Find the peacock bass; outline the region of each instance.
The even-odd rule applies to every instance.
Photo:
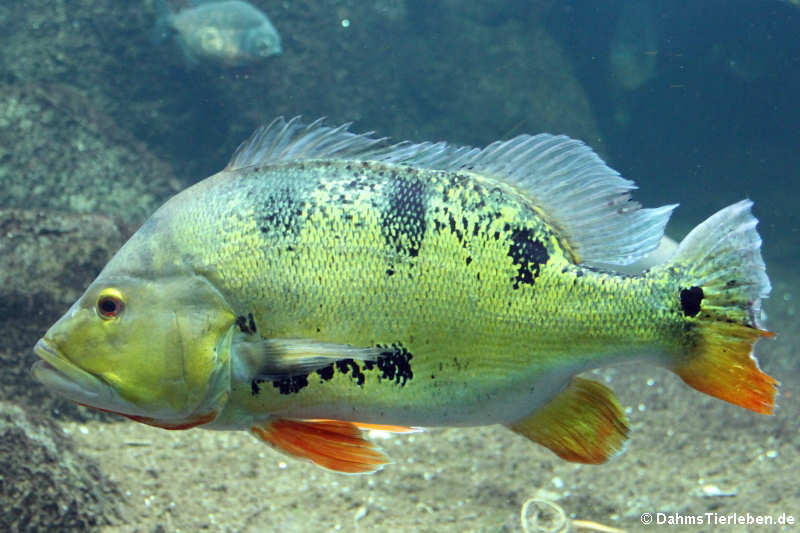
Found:
[[[761,302],[770,291],[750,201],[741,201],[719,211],[689,233],[668,260],[645,268],[646,255],[658,247],[674,205],[647,209],[630,199],[634,183],[622,178],[583,143],[560,135],[522,135],[478,149],[441,143],[394,143],[339,127],[277,119],[243,143],[225,169],[172,197],[131,237],[67,313],[37,342],[34,376],[46,386],[79,403],[167,429],[244,429],[280,450],[339,472],[370,472],[389,461],[361,432],[365,427],[401,431],[422,427],[503,424],[570,461],[600,463],[621,450],[629,430],[623,410],[608,387],[575,375],[595,367],[636,358],[665,366],[694,388],[759,413],[771,413],[778,383],[760,370],[752,350],[758,338],[773,336],[760,326]],[[638,274],[626,271],[624,266],[639,262]]]

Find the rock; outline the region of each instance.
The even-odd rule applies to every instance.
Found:
[[[48,327],[71,305],[135,228],[170,195],[180,187],[168,167],[106,115],[98,111],[82,93],[63,85],[0,85],[0,188],[0,334],[4,340],[0,353],[0,397],[28,404],[30,408],[81,416],[81,408],[50,395],[30,378],[29,369],[36,358],[30,349]]]
[[[324,2],[297,0],[291,9],[276,12],[273,18],[280,27],[291,29],[293,43],[286,44],[283,56],[269,68],[250,73],[247,78],[229,79],[221,95],[231,91],[237,96],[228,105],[240,107],[240,117],[253,117],[246,125],[233,124],[234,138],[244,138],[249,128],[266,116],[303,114],[309,120],[326,114],[331,124],[356,120],[353,131],[374,130],[395,140],[441,140],[479,145],[516,134],[550,131],[580,138],[602,153],[602,141],[589,101],[565,52],[545,27],[544,16],[548,2],[502,2],[499,8],[493,3],[484,5],[449,0],[438,4],[434,10],[427,2]],[[268,88],[269,99],[258,96]],[[331,23],[331,10],[339,24]]]
[[[173,164],[173,171],[185,183],[199,180],[222,168],[237,145],[258,126],[279,115],[303,115],[307,121],[326,115],[332,125],[355,120],[355,131],[373,130],[396,140],[443,140],[480,145],[518,133],[562,133],[581,138],[602,153],[602,140],[587,97],[566,54],[545,25],[552,0],[480,2],[442,1],[435,6],[419,0],[299,0],[281,3],[253,2],[254,6],[268,11],[270,18],[285,36],[282,54],[263,63],[221,72],[194,71],[170,60],[162,47],[149,41],[158,16],[155,2],[120,2],[112,0],[17,0],[0,5],[4,29],[0,38],[7,78],[16,84],[68,84],[84,94],[91,104],[146,144],[155,155]],[[187,3],[175,0],[169,3],[176,9]]]
[[[39,209],[27,209],[0,208],[0,337],[4,338],[0,352],[0,398],[29,403],[32,409],[65,411],[77,414],[75,406],[50,394],[30,377],[29,368],[37,358],[30,349],[44,332],[77,298],[124,241],[122,232],[115,221],[106,216],[63,212]]]
[[[149,153],[145,147],[126,132],[117,127],[113,120],[96,110],[81,92],[62,85],[0,86],[3,97],[0,102],[0,176],[3,186],[0,190],[0,207],[47,208],[104,215],[134,226],[139,224],[164,200],[179,188],[167,166]]]
[[[13,403],[0,401],[0,530],[7,532],[86,532],[114,522],[119,517],[118,502],[120,495],[114,484],[103,474],[92,460],[76,452],[71,441],[56,423],[32,415]]]

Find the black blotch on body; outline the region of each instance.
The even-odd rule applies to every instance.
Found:
[[[256,221],[262,233],[275,233],[297,235],[300,229],[300,220],[304,204],[295,197],[293,191],[287,188],[281,188],[264,197],[256,213]]]
[[[532,285],[535,279],[539,275],[541,266],[549,260],[549,254],[543,243],[535,237],[535,232],[527,228],[518,228],[511,231],[511,238],[512,242],[509,248],[507,255],[511,257],[515,265],[518,265],[518,271],[517,275],[513,280],[514,282],[513,289],[519,289],[520,283]]]
[[[260,384],[270,381],[275,388],[279,389],[280,394],[286,395],[301,392],[299,391],[308,386],[308,374],[301,374],[277,380],[270,380],[258,378],[251,380],[251,394],[256,397],[260,392]]]
[[[393,381],[403,387],[413,376],[410,361],[414,356],[400,344],[392,344],[390,345],[376,345],[382,349],[376,361],[360,361],[352,359],[342,359],[316,370],[321,383],[330,381],[337,372],[345,375],[349,374],[356,385],[361,386],[365,384],[366,372],[377,372],[379,380]],[[308,375],[300,375],[273,382],[273,385],[281,389],[282,394],[297,392],[308,384],[307,379]],[[258,393],[258,384],[264,380],[253,380],[252,385],[254,395]]]
[[[475,223],[470,223],[466,216],[460,216],[460,220],[451,210],[448,206],[436,207],[433,223],[435,232],[440,233],[447,229],[455,236],[463,248],[467,249],[470,235],[475,238],[483,232],[487,232],[490,225],[491,225],[494,214],[484,215],[479,215]],[[462,209],[475,211],[470,203],[465,203],[461,205]],[[499,232],[495,238],[499,238]]]
[[[465,232],[458,228],[456,219],[452,213],[450,213],[445,207],[445,211],[448,211],[448,218],[449,226],[451,233],[455,234],[456,238],[462,245],[462,247],[465,247],[464,233]]]
[[[297,393],[308,385],[308,374],[302,374],[300,375],[291,376],[278,380],[273,380],[272,383],[274,387],[279,389],[280,394],[286,395],[288,394]]]
[[[345,374],[351,373],[352,377],[360,387],[365,381],[365,377],[356,361],[348,358],[336,361],[334,364],[336,368],[340,373]]]
[[[248,313],[247,317],[240,315],[236,317],[236,325],[240,331],[247,334],[251,334],[256,333],[257,330],[253,315],[252,313]]]
[[[685,316],[694,317],[700,312],[701,302],[704,297],[704,294],[702,288],[694,286],[687,289],[681,289],[680,294],[681,307]]]
[[[390,346],[384,346],[378,345],[379,348],[384,348],[374,365],[380,373],[379,378],[393,381],[401,386],[405,385],[407,381],[413,378],[413,372],[411,368],[410,361],[414,356],[401,344],[393,344]]]
[[[334,367],[332,362],[331,364],[319,369],[316,371],[322,381],[328,381],[333,378],[334,372]]]
[[[426,209],[425,186],[416,176],[406,175],[394,175],[387,192],[387,201],[380,218],[381,231],[387,245],[391,246],[400,254],[406,254],[412,257],[417,257],[426,230],[425,213]]]

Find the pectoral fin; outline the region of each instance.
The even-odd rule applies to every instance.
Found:
[[[251,431],[259,438],[274,447],[290,455],[307,459],[325,468],[339,472],[350,473],[370,473],[379,469],[390,460],[373,444],[362,437],[360,430],[355,423],[333,420],[299,420],[275,419],[250,427]]]
[[[376,361],[380,356],[380,348],[365,348],[344,344],[324,342],[311,339],[289,338],[254,339],[249,336],[244,336],[234,341],[232,348],[235,355],[235,370],[247,379],[278,380],[311,373],[340,360]]]
[[[622,451],[628,432],[627,420],[622,409],[611,390],[599,383],[576,377],[567,387],[545,406],[523,419],[510,425],[510,429],[551,450],[563,459],[575,462],[595,464],[603,463],[611,456]]]

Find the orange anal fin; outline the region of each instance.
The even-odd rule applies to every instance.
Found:
[[[422,428],[406,426],[393,425],[377,424],[357,422],[350,422],[361,430],[368,431],[372,430],[389,432],[394,433],[408,433],[421,432]],[[313,421],[329,421],[323,419]]]
[[[734,323],[722,322],[716,322],[700,327],[701,337],[697,347],[688,354],[686,358],[671,368],[690,386],[700,391],[761,414],[772,414],[779,382],[762,371],[752,353],[755,342],[762,337],[773,337],[774,333]]]
[[[390,460],[371,443],[363,438],[360,430],[354,423],[332,420],[298,420],[274,419],[251,427],[251,431],[262,440],[290,455],[308,459],[321,466],[334,471],[348,473],[369,473],[379,469]]]
[[[547,404],[527,417],[508,426],[514,431],[551,450],[563,459],[574,462],[593,464],[603,463],[611,456],[622,451],[628,432],[627,420],[622,409],[611,390],[601,384],[593,381],[575,377],[566,389],[561,392]]]

